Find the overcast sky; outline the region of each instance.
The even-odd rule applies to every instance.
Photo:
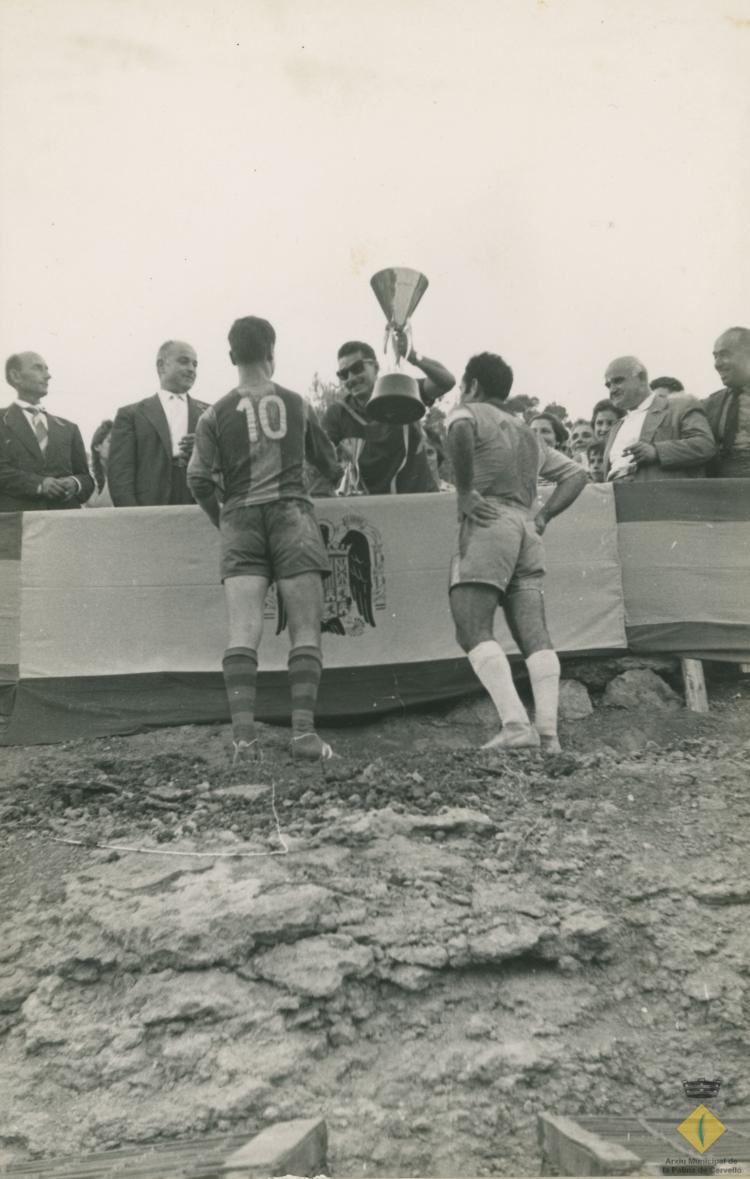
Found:
[[[196,395],[212,402],[233,386],[225,336],[232,319],[244,313],[266,315],[277,327],[277,379],[305,392],[315,371],[331,379],[339,342],[358,336],[380,345],[384,320],[368,284],[371,273],[387,265],[409,265],[424,271],[431,284],[414,318],[415,345],[459,373],[471,352],[486,348],[502,352],[516,370],[516,391],[562,401],[582,413],[603,393],[602,371],[614,355],[636,352],[653,375],[674,374],[700,396],[719,386],[711,361],[712,341],[724,327],[750,323],[750,0],[394,0],[1,0],[0,346],[4,355],[23,348],[42,351],[53,373],[47,407],[79,422],[86,436],[119,405],[155,392],[154,354],[161,341],[172,336],[190,341],[200,354]]]

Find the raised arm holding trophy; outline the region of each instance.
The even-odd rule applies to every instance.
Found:
[[[428,285],[426,277],[417,271],[404,268],[391,268],[374,275],[371,284],[387,319],[385,349],[392,352],[394,358],[382,377],[376,353],[370,344],[360,341],[350,341],[339,347],[337,374],[344,390],[343,397],[328,407],[322,425],[354,474],[345,490],[371,494],[407,493],[438,491],[438,485],[429,463],[425,435],[419,421],[428,406],[454,386],[455,378],[442,364],[416,352],[413,347],[409,320]],[[415,380],[400,368],[404,358],[425,375]]]

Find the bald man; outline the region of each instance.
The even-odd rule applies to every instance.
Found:
[[[687,395],[671,399],[663,390],[650,390],[646,367],[636,357],[627,356],[614,359],[606,369],[605,382],[611,402],[624,416],[614,425],[607,438],[604,456],[604,480],[648,481],[706,476],[706,465],[716,452],[716,445],[709,424],[698,400]]]
[[[719,452],[710,468],[710,474],[725,478],[750,478],[750,328],[735,327],[727,330],[718,339],[714,347],[714,363],[724,387],[707,398],[703,404],[708,419],[719,446]]]
[[[35,352],[28,351],[9,356],[5,368],[6,380],[16,392],[16,400],[0,413],[0,508],[1,512],[77,509],[91,496],[94,484],[88,468],[85,449],[78,426],[43,409],[41,403],[48,391],[50,373],[44,358]]]
[[[195,382],[198,362],[195,350],[185,342],[170,339],[162,345],[157,353],[156,366],[160,386],[157,394],[118,409],[113,426],[108,467],[108,484],[113,503],[117,507],[193,504],[194,500],[187,486],[186,467],[191,454],[197,421],[208,405],[190,397],[189,392]]]

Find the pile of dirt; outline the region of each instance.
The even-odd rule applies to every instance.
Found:
[[[492,717],[481,698],[453,709],[327,734],[345,757],[332,771],[291,765],[283,730],[263,730],[264,761],[250,773],[230,773],[228,729],[195,727],[0,755],[6,786],[0,795],[1,889],[5,934],[0,952],[1,1161],[119,1146],[227,1130],[254,1131],[279,1118],[323,1115],[329,1124],[331,1172],[340,1175],[538,1173],[535,1116],[543,1108],[565,1114],[687,1112],[680,1084],[686,1077],[721,1076],[724,1122],[750,1105],[748,978],[750,691],[738,680],[716,689],[708,717],[675,708],[602,708],[565,727],[566,753],[555,758],[481,753]]]

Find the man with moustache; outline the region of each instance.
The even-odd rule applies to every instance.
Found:
[[[156,364],[160,387],[155,395],[117,410],[112,431],[108,470],[108,482],[113,504],[117,507],[194,504],[187,484],[186,469],[191,454],[197,421],[208,405],[188,396],[198,374],[196,351],[184,341],[168,340],[158,350]]]
[[[709,469],[710,474],[724,478],[750,478],[750,328],[735,327],[727,330],[719,337],[714,347],[715,367],[725,387],[711,395],[702,403],[719,447],[719,453]]]
[[[94,484],[88,468],[85,449],[79,429],[71,422],[43,410],[40,404],[47,394],[51,374],[45,361],[39,354],[29,351],[11,355],[5,363],[6,380],[16,391],[16,401],[0,413],[0,512],[77,509],[91,496]]]
[[[646,367],[636,357],[626,356],[613,360],[605,372],[605,382],[612,404],[625,414],[612,428],[607,436],[604,455],[604,477],[606,481],[624,480],[640,482],[706,476],[706,465],[716,453],[716,444],[699,400],[689,396],[670,397],[663,391],[650,389]]]
[[[367,405],[372,395],[379,370],[375,352],[369,344],[359,341],[350,341],[339,347],[337,375],[345,390],[344,396],[328,407],[322,422],[324,429],[335,446],[340,447],[341,456],[351,461],[359,477],[359,491],[372,495],[396,493],[433,492],[438,490],[438,481],[431,466],[425,433],[420,422],[403,425],[376,422],[367,417]],[[418,354],[413,348],[407,354],[408,344],[406,334],[400,333],[397,338],[401,355],[425,374],[417,382],[422,401],[428,407],[455,385],[455,378],[441,363]]]

